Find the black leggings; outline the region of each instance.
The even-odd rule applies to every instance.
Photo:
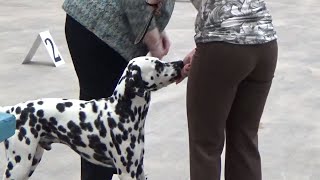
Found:
[[[65,26],[65,33],[67,42],[75,70],[79,80],[80,90],[80,100],[87,100],[103,98],[112,95],[114,89],[127,64],[127,61],[113,49],[79,23],[69,16],[67,14]],[[111,180],[114,173],[116,173],[116,169],[98,166],[88,162],[84,159],[81,159],[81,180]]]

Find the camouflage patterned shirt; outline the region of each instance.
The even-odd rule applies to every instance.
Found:
[[[277,38],[272,22],[272,18],[265,4],[264,0],[191,0],[198,9],[198,13],[195,25],[195,32],[196,30],[195,40],[198,44],[200,42],[223,41],[238,44],[262,44],[273,40]]]

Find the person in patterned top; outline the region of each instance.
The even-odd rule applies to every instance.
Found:
[[[190,169],[190,180],[220,180],[221,170],[221,154],[225,144],[225,180],[262,180],[261,161],[258,145],[258,130],[261,117],[272,82],[276,66],[278,53],[277,38],[272,22],[272,18],[267,8],[264,0],[191,0],[198,12],[195,24],[195,36],[196,48],[187,55],[184,60],[191,67],[188,73],[187,96],[187,113],[189,133]]]

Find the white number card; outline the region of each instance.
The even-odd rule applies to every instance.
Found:
[[[40,45],[42,41],[46,48],[48,53],[54,64],[57,67],[63,64],[65,64],[65,62],[62,57],[49,31],[46,31],[39,33],[36,39],[28,53],[23,62],[23,64],[25,64],[30,63],[33,57]]]

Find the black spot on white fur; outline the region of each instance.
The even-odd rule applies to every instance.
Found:
[[[6,150],[9,149],[9,141],[7,140],[4,141],[5,148]]]
[[[13,165],[12,162],[9,162],[7,166],[8,170],[12,170],[13,169]]]
[[[17,155],[16,157],[15,155],[15,159],[16,163],[19,163],[21,160],[21,156]]]
[[[72,107],[73,103],[71,102],[65,102],[65,104],[64,102],[65,106],[69,108]]]
[[[58,103],[56,106],[57,110],[62,113],[65,111],[65,104],[63,103]]]

